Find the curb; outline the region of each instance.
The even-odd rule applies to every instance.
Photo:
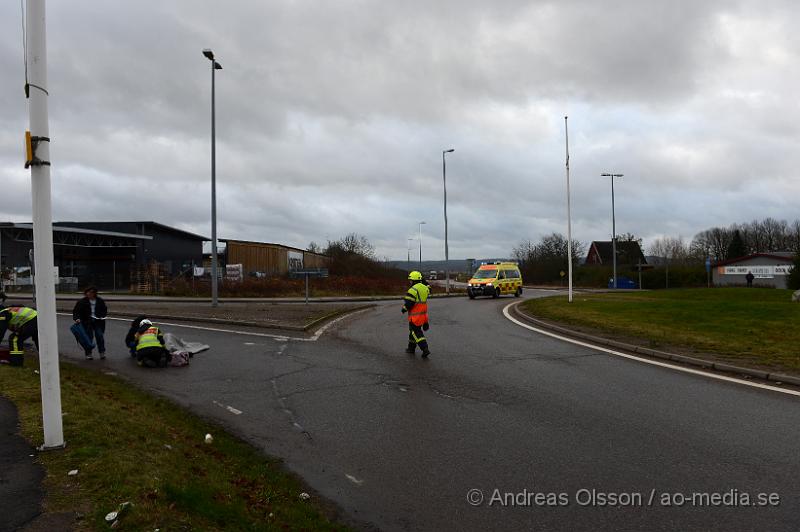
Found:
[[[566,336],[583,340],[595,344],[619,349],[628,352],[680,363],[687,365],[729,373],[734,373],[769,381],[776,383],[787,383],[800,387],[800,377],[742,367],[726,363],[712,361],[684,355],[680,355],[608,339],[585,333],[576,331],[535,318],[521,311],[518,303],[512,306],[510,311],[516,317],[545,329],[557,332]]]
[[[158,320],[167,320],[224,325],[239,326],[278,330],[282,330],[298,332],[306,332],[326,322],[338,317],[370,308],[374,308],[377,305],[363,305],[357,308],[335,311],[312,321],[304,326],[284,325],[269,325],[257,322],[230,320],[215,318],[190,317],[182,316],[158,314],[147,314],[147,317]],[[114,312],[108,315],[111,317],[126,318],[135,318],[143,314],[139,313]]]
[[[164,296],[116,296],[112,294],[105,293],[101,294],[106,301],[115,302],[187,303],[211,303],[211,298],[168,297]],[[374,296],[313,297],[309,298],[308,303],[368,302],[402,300],[402,294],[398,295]],[[277,297],[275,298],[220,298],[218,302],[235,304],[250,303],[273,303],[302,304],[306,302],[304,297],[289,297],[285,298]],[[466,292],[449,294],[431,294],[429,298],[446,298],[467,297]],[[82,295],[74,295],[58,294],[55,301],[76,301],[82,298]],[[8,299],[23,299],[28,300],[32,299],[31,294],[11,294],[7,293]]]

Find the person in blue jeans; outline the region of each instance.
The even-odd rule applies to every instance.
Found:
[[[97,290],[94,286],[90,286],[84,292],[85,297],[78,301],[73,310],[73,320],[83,327],[90,339],[94,339],[96,343],[100,359],[105,359],[105,352],[106,352],[104,340],[105,324],[105,320],[107,316],[107,307],[103,299],[97,295]],[[85,348],[85,355],[87,360],[93,360],[92,348]]]

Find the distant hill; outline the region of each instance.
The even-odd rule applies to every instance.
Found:
[[[492,259],[482,258],[473,260],[474,265],[471,272],[467,259],[452,259],[448,261],[441,260],[437,261],[422,261],[422,263],[413,260],[409,261],[387,261],[386,264],[391,267],[406,271],[418,270],[426,273],[431,271],[444,272],[446,268],[453,272],[457,272],[472,273],[482,262],[511,260],[504,258],[490,258]]]

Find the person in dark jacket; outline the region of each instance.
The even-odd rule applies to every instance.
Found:
[[[131,357],[136,357],[136,335],[139,331],[142,321],[147,320],[146,316],[142,315],[135,318],[132,322],[128,332],[125,338],[125,343],[129,350]]]
[[[97,289],[93,286],[87,288],[84,292],[85,297],[77,302],[73,310],[73,320],[82,326],[90,339],[94,339],[101,359],[105,359],[105,352],[106,352],[104,340],[105,326],[105,320],[107,316],[107,307],[103,299],[97,295]],[[85,348],[85,355],[87,360],[93,360],[92,348]]]

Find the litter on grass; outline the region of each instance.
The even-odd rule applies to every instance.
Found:
[[[116,510],[109,513],[105,516],[105,521],[111,524],[112,527],[116,527],[119,519],[125,511],[131,504],[130,502],[125,502],[120,504]]]

